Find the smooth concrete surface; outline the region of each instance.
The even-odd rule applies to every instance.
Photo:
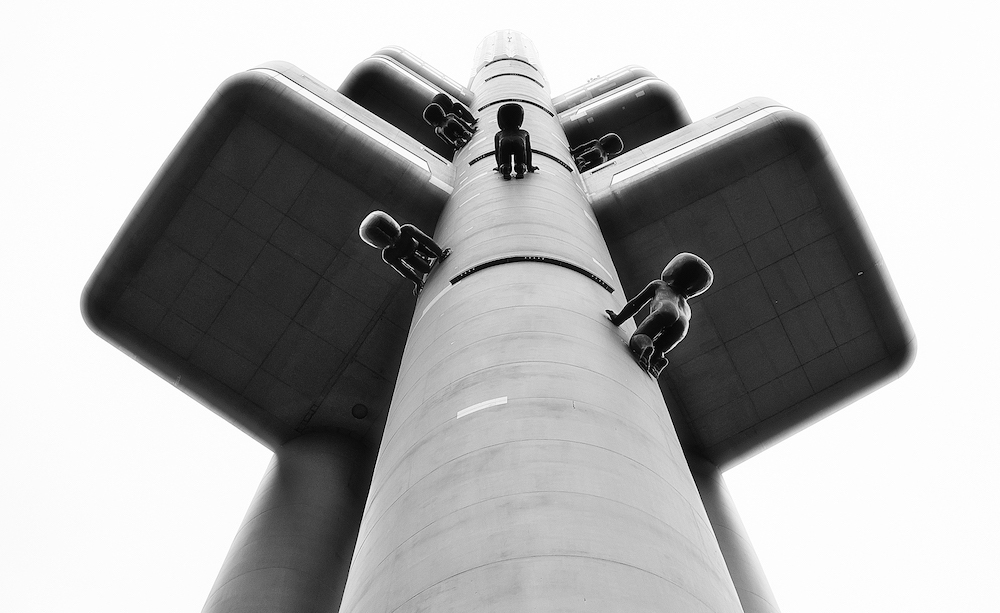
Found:
[[[355,543],[367,486],[361,445],[348,437],[329,434],[309,434],[301,437],[279,448],[263,479],[203,609],[203,613],[328,613],[337,610],[341,599],[349,562]]]
[[[453,253],[431,274],[416,307],[341,609],[345,613],[408,611],[741,611],[739,601],[656,384],[636,364],[624,343],[630,330],[619,330],[603,315],[606,308],[620,308],[626,299],[619,289],[614,294],[578,271],[539,262],[514,262],[487,268],[451,284],[453,276],[482,262],[512,253],[551,254],[586,270],[598,270],[615,288],[620,285],[576,173],[543,156],[534,157],[539,172],[507,182],[492,170],[493,161],[468,164],[492,145],[496,114],[480,118],[481,131],[456,158],[456,189],[441,218],[434,238]],[[499,62],[494,50],[471,84],[479,106],[515,94],[551,109],[547,88],[514,73],[538,77],[523,55]],[[534,147],[569,163],[568,149],[557,119],[535,106],[525,104],[525,123]],[[500,31],[489,48],[517,49],[518,39]]]
[[[687,459],[703,502],[745,613],[780,613],[775,598],[720,471],[714,464],[695,454],[688,454]]]

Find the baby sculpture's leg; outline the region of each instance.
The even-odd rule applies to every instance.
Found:
[[[651,314],[644,319],[630,339],[629,344],[630,349],[636,356],[640,365],[644,368],[648,370],[650,360],[653,356],[654,345],[653,339],[658,331],[656,324],[656,314]]]
[[[508,137],[501,137],[499,149],[501,163],[499,166],[499,170],[504,180],[510,180],[512,170],[511,159],[513,155],[513,144]]]
[[[640,365],[648,370],[650,358],[653,352],[653,343],[651,338],[647,335],[636,332],[631,337],[629,343],[629,349],[636,355]]]
[[[683,338],[686,332],[686,327],[685,323],[681,318],[677,317],[672,321],[663,327],[661,331],[654,339],[654,353],[657,355],[664,355],[675,347]]]
[[[649,374],[656,378],[658,378],[663,369],[665,368],[668,363],[667,358],[663,355],[658,355],[651,360],[648,370]]]
[[[666,355],[672,349],[682,340],[686,333],[686,321],[680,317],[679,313],[675,313],[670,310],[672,322],[664,326],[662,330],[653,340],[652,356],[648,371],[654,378],[658,376],[668,363]],[[668,320],[665,315],[663,320]]]
[[[513,154],[514,162],[515,179],[523,179],[527,170],[525,147],[522,142],[518,142],[517,148],[516,146]]]
[[[408,256],[404,258],[405,263],[419,275],[425,275],[430,272],[431,266],[429,261],[423,257],[420,253],[415,250],[415,251]]]
[[[665,362],[663,346],[675,335],[671,331],[679,322],[678,313],[673,309],[663,309],[650,313],[637,328],[629,343],[630,348],[637,356],[640,365],[652,374],[654,364],[659,366],[661,360]],[[678,339],[674,339],[672,344],[676,344]]]

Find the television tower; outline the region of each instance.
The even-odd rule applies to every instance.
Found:
[[[276,452],[205,606],[205,612],[604,611],[777,612],[778,608],[721,477],[720,472],[906,370],[913,353],[913,335],[859,211],[818,131],[808,119],[768,99],[753,98],[693,124],[672,88],[634,65],[553,99],[533,44],[517,31],[501,30],[484,39],[476,52],[471,82],[464,88],[399,48],[384,48],[356,68],[337,92],[285,62],[267,64],[226,81],[167,160],[113,243],[84,292],[84,314],[94,330]],[[639,365],[628,344],[636,325],[608,321],[680,251],[701,255],[715,273],[714,286],[691,302],[691,328],[658,378]],[[450,255],[435,262],[418,294],[358,238],[358,225],[374,209],[428,232]],[[506,105],[520,106],[535,171],[507,181],[495,168],[499,110]],[[471,109],[475,130],[458,148],[436,135],[422,115],[435,94]],[[620,136],[621,152],[586,164],[578,152],[608,133]]]

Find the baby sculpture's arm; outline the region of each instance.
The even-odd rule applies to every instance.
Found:
[[[524,135],[525,155],[525,163],[527,167],[527,172],[534,172],[537,168],[532,165],[532,151],[530,141],[530,136],[528,132],[522,130]]]
[[[453,114],[448,114],[445,119],[445,129],[449,131],[452,135],[453,140],[459,145],[464,145],[464,143],[471,139],[473,135],[473,130]]]
[[[597,144],[597,140],[591,140],[576,147],[571,149],[571,155],[575,158],[581,155],[593,146]]]
[[[470,135],[476,131],[474,127],[467,121],[462,117],[453,113],[448,115]]]
[[[636,314],[655,294],[658,285],[661,281],[652,281],[637,295],[625,304],[621,312],[617,314],[610,310],[605,310],[614,325],[619,326],[625,321]]]
[[[469,108],[465,106],[462,102],[456,100],[453,102],[451,111],[457,115],[458,117],[471,126],[477,123],[478,120],[474,117]]]
[[[422,247],[438,258],[443,258],[444,254],[444,250],[428,235],[412,224],[405,224],[400,228],[402,237],[412,237]]]

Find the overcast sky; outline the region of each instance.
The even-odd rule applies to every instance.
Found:
[[[858,201],[918,337],[917,361],[902,378],[726,473],[726,478],[783,612],[996,611],[1000,504],[998,488],[997,301],[997,153],[997,19],[968,1],[906,6],[887,2],[560,3],[547,11],[544,3],[436,3],[433,10],[389,0],[340,9],[337,2],[18,3],[5,9],[0,29],[4,68],[0,195],[5,230],[0,263],[5,440],[1,448],[0,610],[15,612],[90,611],[199,612],[262,475],[270,452],[90,332],[79,315],[79,294],[107,246],[159,166],[220,81],[268,60],[286,60],[335,88],[356,64],[384,45],[400,45],[464,84],[479,40],[496,29],[515,28],[533,39],[555,95],[630,63],[649,68],[678,92],[695,121],[751,96],[767,96],[811,117],[820,126]]]

